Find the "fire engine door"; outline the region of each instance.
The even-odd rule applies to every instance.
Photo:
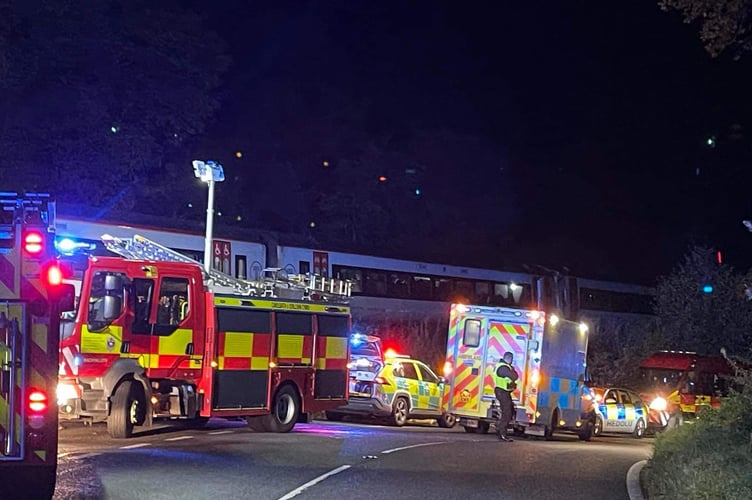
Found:
[[[155,289],[155,280],[138,278],[134,279],[133,290],[134,319],[130,341],[132,345],[128,347],[130,356],[139,356],[139,363],[146,368],[150,377],[174,377],[178,372],[180,377],[189,378],[199,378],[204,350],[203,329],[196,328],[197,308],[190,291],[188,278],[166,276],[159,279]]]
[[[495,399],[494,388],[495,388],[494,373],[505,352],[510,352],[514,355],[513,364],[520,378],[517,382],[517,387],[512,394],[513,399],[518,403],[524,403],[521,399],[526,362],[527,346],[527,340],[531,324],[511,322],[507,320],[489,319],[488,324],[488,337],[484,370],[483,398],[489,400]]]
[[[25,415],[25,408],[22,397],[26,392],[25,367],[28,360],[25,338],[21,333],[25,327],[24,323],[25,313],[23,304],[5,304],[0,305],[0,461],[11,460],[17,460],[24,456],[23,443],[18,441],[16,437],[25,435],[23,427]]]

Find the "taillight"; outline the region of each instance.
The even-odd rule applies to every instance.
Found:
[[[374,378],[374,383],[376,383],[382,385],[390,385],[390,383],[384,377],[378,376]]]
[[[44,237],[41,232],[37,231],[29,230],[24,235],[23,242],[24,250],[28,253],[32,255],[36,255],[40,254],[43,250],[44,244]]]
[[[31,412],[37,414],[46,412],[48,403],[47,400],[47,395],[43,391],[37,390],[31,390],[28,396],[28,407]]]

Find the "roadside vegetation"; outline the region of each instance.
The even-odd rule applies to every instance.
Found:
[[[752,499],[752,370],[737,368],[736,387],[719,409],[705,410],[694,424],[686,425],[659,435],[656,440],[653,457],[644,470],[643,484],[649,499],[691,498],[696,499]]]

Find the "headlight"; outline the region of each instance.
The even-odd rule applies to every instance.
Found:
[[[364,358],[361,358],[356,361],[356,366],[361,367],[368,367],[372,364],[371,363],[368,359]]]
[[[667,403],[665,399],[661,397],[657,397],[650,403],[649,408],[656,411],[665,411],[667,407]]]
[[[70,400],[78,399],[79,397],[78,389],[76,385],[69,383],[58,383],[56,390],[57,402],[59,406]]]

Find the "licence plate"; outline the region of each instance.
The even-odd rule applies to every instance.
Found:
[[[375,378],[376,374],[372,372],[364,371],[356,371],[354,375],[355,378],[359,380],[369,381],[373,381]]]

